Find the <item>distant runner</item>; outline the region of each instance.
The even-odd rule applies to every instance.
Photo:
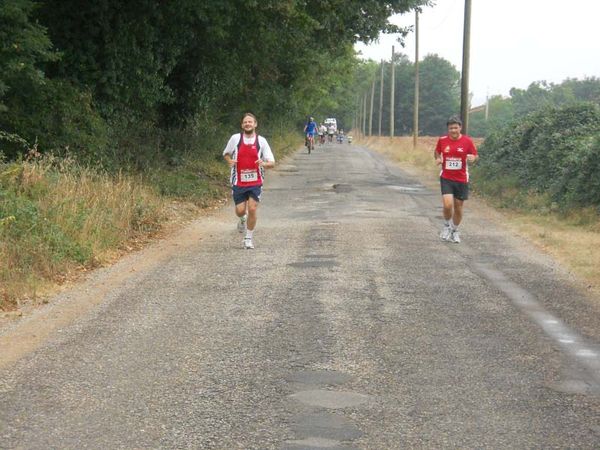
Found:
[[[444,226],[440,234],[442,240],[460,244],[460,236],[458,228],[462,220],[464,201],[468,199],[469,189],[469,182],[468,163],[476,160],[478,156],[476,147],[470,137],[461,134],[462,122],[459,117],[453,116],[447,121],[448,135],[439,138],[434,153],[434,157],[437,164],[442,166],[440,178],[443,208]]]
[[[333,137],[336,130],[335,126],[331,124],[327,126],[329,127],[328,128],[327,132],[328,136],[328,140],[330,143],[333,142]]]
[[[323,145],[325,142],[325,136],[327,132],[327,127],[323,124],[322,123],[319,127],[318,132],[320,145]]]
[[[240,219],[237,230],[245,234],[243,245],[245,249],[254,249],[253,234],[257,221],[257,210],[261,197],[264,178],[264,169],[274,167],[275,161],[273,154],[265,138],[256,134],[257,122],[256,118],[252,113],[247,113],[243,116],[241,125],[242,131],[231,136],[223,153],[225,159],[231,168],[231,178],[232,192],[235,205],[235,213]]]

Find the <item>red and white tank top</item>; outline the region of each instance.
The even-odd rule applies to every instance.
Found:
[[[259,155],[260,151],[258,143],[258,135],[256,135],[254,141],[248,144],[244,142],[243,136],[240,136],[240,142],[238,146],[236,158],[237,162],[235,170],[235,178],[234,185],[240,187],[246,187],[261,186],[263,183],[263,173],[262,168],[258,166]]]

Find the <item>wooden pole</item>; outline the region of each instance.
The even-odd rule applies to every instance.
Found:
[[[461,87],[461,116],[463,124],[462,127],[462,134],[468,134],[469,110],[469,76],[470,54],[470,33],[471,11],[471,0],[465,0],[464,22],[463,39],[463,53],[462,64]]]
[[[419,127],[419,13],[417,9],[415,12],[415,79],[415,83],[414,90],[415,88],[414,103],[413,128],[413,147],[416,148],[418,143]]]
[[[394,129],[395,101],[395,64],[394,60],[395,50],[394,46],[392,46],[391,71],[391,86],[390,93],[391,91],[390,100],[390,137],[394,138]]]
[[[363,125],[362,123],[363,131],[363,135],[367,136],[367,93],[365,92],[363,96]]]
[[[371,90],[370,103],[369,124],[369,136],[372,136],[373,116],[374,103],[375,85],[375,80],[373,80],[372,83]]]
[[[378,135],[381,136],[382,134],[382,127],[383,105],[384,83],[384,61],[382,58],[381,62],[381,66],[380,87],[379,106],[378,129]]]

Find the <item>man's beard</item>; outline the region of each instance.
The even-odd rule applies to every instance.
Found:
[[[254,134],[255,130],[253,127],[251,130],[247,130],[245,129],[243,130],[244,134],[248,136],[252,136]]]

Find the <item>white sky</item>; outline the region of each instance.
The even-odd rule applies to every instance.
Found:
[[[531,82],[543,80],[558,83],[568,78],[600,77],[600,0],[472,0],[471,36],[470,92],[474,94],[472,105],[476,106],[485,102],[486,95],[508,95],[510,87],[527,88]],[[460,71],[462,67],[462,51],[464,0],[436,0],[436,6],[425,8],[419,18],[420,32],[420,60],[427,54],[435,53],[448,60]],[[397,36],[383,35],[379,42],[367,46],[357,43],[356,48],[363,56],[377,61],[390,58],[392,45],[396,45],[396,51],[407,54],[410,60],[414,60],[415,43],[414,32],[406,37],[404,49],[396,41]],[[391,21],[401,26],[414,25],[414,12],[403,16],[394,16]]]

